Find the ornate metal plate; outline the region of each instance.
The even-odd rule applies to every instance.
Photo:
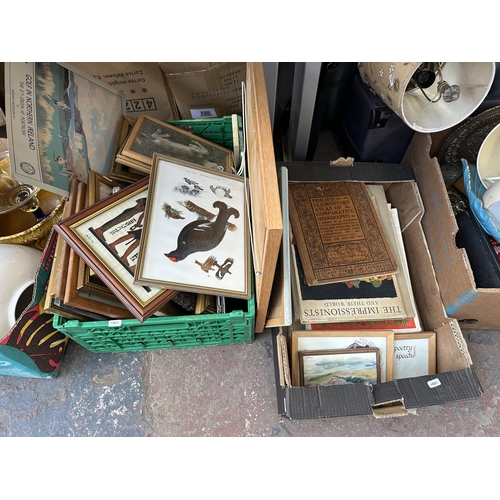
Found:
[[[442,168],[448,165],[460,163],[461,158],[465,159],[469,162],[475,163],[481,144],[489,133],[496,125],[500,123],[500,106],[496,106],[479,114],[476,116],[468,119],[448,136],[439,151],[438,160]]]

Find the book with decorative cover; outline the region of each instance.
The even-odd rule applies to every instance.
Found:
[[[292,245],[294,254],[292,280],[294,308],[300,322],[311,329],[323,329],[321,324],[326,323],[364,322],[373,321],[379,323],[378,329],[391,329],[389,325],[399,325],[411,330],[420,328],[413,295],[397,211],[395,208],[390,208],[386,201],[384,189],[381,185],[368,185],[367,187],[372,197],[376,208],[401,272],[393,275],[386,275],[317,286],[307,286],[299,253],[296,245]]]
[[[392,319],[402,319],[408,316],[404,309],[397,279],[397,275],[386,275],[374,278],[327,284],[311,287],[306,284],[304,278],[304,272],[296,244],[292,246],[291,252],[292,262],[292,299],[295,317],[303,324],[322,323],[349,321]]]
[[[289,181],[289,214],[291,227],[295,236],[304,272],[305,283],[310,286],[341,282],[356,279],[395,274],[398,270],[397,262],[384,230],[375,206],[366,185],[362,182],[340,182],[336,181],[316,182],[299,182]]]
[[[391,207],[390,211],[394,225],[395,233],[400,250],[402,259],[401,263],[409,290],[409,298],[414,313],[409,317],[396,319],[383,319],[367,320],[319,323],[311,323],[306,325],[306,330],[392,330],[396,333],[410,333],[421,332],[422,328],[416,304],[411,285],[407,260],[399,224],[397,209]]]

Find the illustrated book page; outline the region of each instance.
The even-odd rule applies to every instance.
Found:
[[[335,181],[321,182],[289,182],[290,207],[290,224],[297,241],[297,245],[304,270],[304,277],[307,285],[312,286],[396,273],[398,269],[397,262],[384,230],[375,206],[366,185],[362,182],[339,182]]]

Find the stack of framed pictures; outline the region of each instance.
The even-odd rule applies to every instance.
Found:
[[[76,265],[75,280],[80,279],[80,298],[83,292],[97,294],[107,307],[118,302],[120,310],[108,317],[125,318],[131,316],[143,321],[156,313],[180,292],[243,299],[251,298],[249,226],[245,178],[227,172],[154,153],[151,168],[151,175],[120,189],[109,179],[97,175],[89,187],[87,207],[83,208],[84,188],[76,182],[74,199],[80,203],[55,226],[73,256],[70,268]],[[211,306],[200,310],[216,311],[220,308]]]
[[[405,334],[395,334],[391,330],[353,331],[320,331],[292,330],[291,335],[291,379],[293,386],[338,385],[357,383],[374,384],[404,378],[436,374],[436,343],[435,332],[420,332]]]

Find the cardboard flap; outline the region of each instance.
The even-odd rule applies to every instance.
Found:
[[[325,162],[277,162],[278,169],[283,166],[288,169],[288,177],[290,181],[360,181],[377,183],[409,181],[415,178],[412,168],[405,165],[362,162],[355,162],[348,168],[334,168],[331,163]]]
[[[247,63],[246,99],[246,129],[248,164],[248,172],[251,200],[252,242],[255,272],[255,288],[257,308],[255,322],[255,333],[261,333],[264,329],[282,238],[283,229],[280,199],[268,103],[264,72],[262,63]]]
[[[437,351],[437,372],[444,372],[464,369],[469,367],[472,363],[465,340],[456,320],[452,319],[449,322],[436,329]]]
[[[404,416],[408,413],[405,407],[404,398],[399,389],[397,381],[395,380],[372,386],[374,401],[372,407],[373,415],[377,418],[386,418],[400,416]]]
[[[406,408],[415,408],[436,405],[440,405],[451,402],[476,398],[480,396],[483,392],[481,385],[475,373],[471,368],[467,369],[440,373],[432,375],[408,378],[398,380],[398,385],[400,390],[404,397]]]
[[[328,418],[333,417],[372,414],[373,397],[370,386],[363,384],[346,384],[348,385],[286,388],[288,402],[287,409],[287,416],[293,419]]]
[[[416,133],[403,159],[404,163],[413,167],[428,214],[423,217],[423,226],[429,246],[433,248],[432,257],[440,288],[442,299],[448,315],[456,317],[456,313],[474,299],[475,280],[465,250],[457,247],[456,238],[458,227],[451,205],[438,161],[435,157],[431,158],[429,154],[431,147],[431,137],[427,134]],[[492,298],[492,303],[497,300],[496,296]],[[434,216],[438,211],[439,217]]]
[[[402,163],[413,167],[427,212],[423,219],[423,226],[429,246],[432,250],[431,254],[442,299],[447,315],[458,319],[463,327],[479,329],[498,329],[498,289],[477,288],[474,276],[466,250],[457,246],[456,240],[458,226],[447,191],[440,165],[436,157],[431,157],[432,139],[429,134],[416,133],[403,159]]]

